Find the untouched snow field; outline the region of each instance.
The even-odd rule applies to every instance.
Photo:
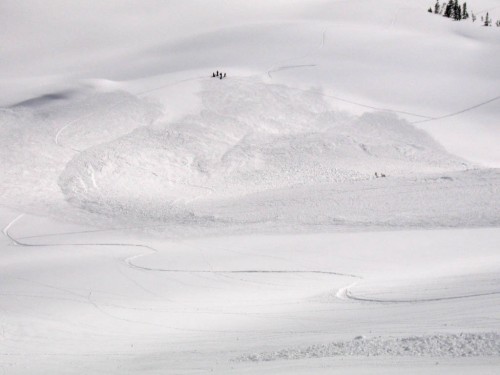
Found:
[[[72,3],[61,0],[14,2],[2,2],[0,78],[0,290],[0,374],[332,374],[497,374],[500,367],[500,90],[500,28],[480,26],[479,22],[455,22],[426,12],[432,1],[369,0],[173,1],[117,1]],[[495,20],[500,18],[500,1],[476,0],[467,5],[479,18],[487,12]],[[225,80],[210,77],[215,70],[227,72]]]

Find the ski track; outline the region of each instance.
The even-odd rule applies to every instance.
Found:
[[[460,110],[456,112],[450,113],[439,117],[426,119],[413,122],[411,123],[414,124],[429,122],[439,120],[456,116],[475,109],[500,99],[500,95],[495,97],[477,104],[473,106]]]
[[[326,29],[322,33],[322,37],[321,42],[318,47],[314,50],[304,55],[303,55],[278,62],[272,65],[267,71],[268,77],[272,79],[272,73],[277,72],[282,70],[300,68],[309,67],[313,67],[317,64],[294,65],[290,66],[279,66],[274,68],[277,64],[284,63],[304,59],[311,56],[319,51],[324,48],[326,35]]]
[[[295,65],[281,66],[268,72],[269,75],[272,72],[279,72],[279,71],[295,69],[311,67],[315,67],[318,65],[314,64],[304,64],[300,65]]]
[[[134,243],[73,243],[31,244],[20,241],[11,235],[9,231],[13,226],[23,218],[26,214],[20,214],[6,225],[2,231],[5,236],[15,245],[25,247],[57,247],[68,246],[87,247],[92,246],[97,247],[101,246],[106,247],[132,247],[145,249],[148,251],[128,257],[123,260],[126,265],[132,269],[149,272],[160,272],[176,274],[186,273],[189,274],[212,274],[216,275],[247,274],[293,274],[297,275],[304,274],[312,274],[327,275],[353,278],[357,280],[353,283],[341,288],[336,292],[335,297],[340,300],[348,300],[356,302],[392,304],[411,303],[421,303],[474,298],[495,295],[500,295],[500,291],[452,296],[442,297],[410,299],[382,299],[363,297],[359,297],[352,293],[351,289],[361,281],[366,279],[362,276],[353,274],[321,270],[302,270],[298,269],[288,270],[243,269],[239,270],[219,270],[213,269],[211,264],[207,260],[206,262],[209,269],[201,270],[158,268],[142,266],[135,264],[134,260],[159,253],[157,249],[149,245]],[[141,286],[139,287],[151,294],[155,294]],[[82,295],[69,291],[78,297],[82,297]],[[127,276],[135,285],[139,284]],[[90,304],[96,305],[89,297]],[[71,234],[78,234],[82,232],[71,232]]]
[[[226,333],[230,332],[235,333],[245,333],[246,331],[202,329],[197,329],[181,328],[174,326],[135,320],[124,318],[113,314],[103,308],[104,305],[97,304],[92,298],[92,289],[87,296],[70,290],[31,280],[19,278],[14,278],[21,280],[43,286],[52,289],[58,290],[83,299],[74,300],[74,302],[81,303],[87,303],[92,306],[104,315],[113,319],[130,323],[151,326],[160,327],[182,332],[191,332]],[[17,222],[23,218],[26,214],[20,214],[7,225],[2,231],[5,236],[17,246],[28,247],[50,247],[73,246],[106,246],[129,247],[142,247],[150,250],[150,252],[138,255],[125,259],[126,264],[135,269],[139,269],[143,271],[149,270],[129,263],[129,259],[137,258],[139,256],[149,255],[158,251],[152,247],[143,244],[123,243],[79,243],[57,244],[30,244],[21,242],[15,238],[9,233],[9,229]],[[226,273],[223,271],[214,271],[168,270],[163,271],[175,273]],[[127,309],[127,307],[117,306],[113,306],[122,309]],[[61,299],[57,297],[46,297],[53,299]],[[27,297],[37,297],[30,295],[24,295]],[[70,299],[62,298],[67,301]],[[39,297],[44,299],[44,296]]]

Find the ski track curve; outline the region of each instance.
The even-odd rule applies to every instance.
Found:
[[[282,70],[309,67],[314,67],[317,65],[315,64],[294,65],[288,66],[279,66],[275,67],[277,64],[289,62],[304,59],[311,56],[319,51],[324,47],[325,43],[326,33],[326,28],[322,33],[321,42],[318,47],[304,55],[287,59],[273,64],[267,71],[268,77],[272,79],[272,73],[277,72]]]
[[[467,108],[451,113],[441,116],[412,122],[412,124],[416,124],[434,121],[452,117],[468,112],[483,106],[500,99],[500,95],[498,96],[497,96]]]
[[[285,70],[298,69],[303,68],[314,67],[318,66],[315,64],[303,64],[299,65],[293,65],[281,66],[274,69],[268,72],[269,75],[272,72],[277,72]]]
[[[124,247],[141,248],[148,251],[128,257],[123,260],[126,265],[132,269],[145,272],[185,273],[194,274],[298,274],[315,274],[345,277],[356,279],[355,282],[341,288],[335,293],[335,297],[340,300],[348,300],[354,302],[377,303],[387,304],[418,303],[436,302],[481,297],[495,295],[500,295],[500,291],[481,293],[468,294],[453,296],[426,298],[408,299],[381,299],[356,296],[351,290],[355,286],[362,280],[366,279],[362,276],[354,274],[322,270],[278,270],[252,269],[230,270],[216,270],[212,269],[200,270],[158,268],[142,266],[135,264],[134,260],[155,254],[160,252],[155,248],[148,245],[135,243],[43,243],[33,244],[22,242],[17,239],[10,234],[9,230],[25,216],[24,213],[19,215],[7,224],[2,231],[5,236],[15,245],[25,247],[55,247],[70,246],[87,247],[91,246],[116,247]],[[70,234],[78,234],[81,232],[73,232]],[[41,238],[43,235],[37,237]]]

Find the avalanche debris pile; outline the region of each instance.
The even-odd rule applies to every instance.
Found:
[[[236,358],[235,361],[256,361],[293,360],[307,358],[316,358],[338,356],[421,356],[444,357],[500,356],[500,333],[461,333],[459,334],[441,334],[425,336],[397,337],[375,337],[366,339],[360,336],[348,341],[333,342],[325,345],[315,345],[304,348],[288,349],[272,352],[253,354]]]

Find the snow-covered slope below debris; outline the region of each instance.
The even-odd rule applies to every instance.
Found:
[[[498,244],[500,237],[499,228],[395,231],[308,234],[225,236],[177,241],[156,240],[131,234],[129,229],[96,229],[68,225],[29,215],[15,219],[17,215],[0,208],[0,223],[6,235],[0,239],[2,254],[2,296],[0,300],[3,334],[0,344],[0,366],[10,374],[39,374],[56,373],[63,367],[68,374],[92,373],[127,374],[198,374],[200,370],[223,374],[245,373],[254,374],[308,374],[318,366],[325,374],[344,365],[351,374],[366,374],[378,369],[410,374],[427,373],[428,366],[439,362],[439,374],[454,374],[459,367],[462,374],[489,373],[482,369],[497,369],[500,361],[498,346],[500,289]],[[247,359],[276,359],[271,369],[262,363],[234,362],[234,358]],[[448,283],[454,275],[468,282]],[[373,301],[358,301],[361,296],[373,297]],[[409,290],[408,285],[418,285],[426,288]],[[409,302],[403,291],[409,292],[414,300]],[[17,246],[9,246],[9,241],[16,241]]]

